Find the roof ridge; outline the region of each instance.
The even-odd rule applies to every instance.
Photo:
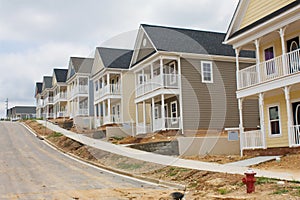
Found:
[[[207,33],[223,34],[225,35],[227,33],[223,32],[211,31],[207,30],[203,30],[197,29],[188,28],[182,27],[184,28],[178,27],[167,26],[159,25],[143,24],[141,24],[141,26],[145,26],[158,28],[162,28],[173,29],[177,30],[190,31],[200,32]]]
[[[130,51],[134,51],[131,49],[120,48],[106,47],[96,47],[96,49],[102,49],[115,50],[119,50]]]

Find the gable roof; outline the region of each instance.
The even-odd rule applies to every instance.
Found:
[[[131,58],[133,53],[133,50],[123,49],[108,48],[102,47],[97,47],[97,51],[98,51],[104,65],[104,67],[108,68],[119,69],[128,69],[130,65]]]
[[[58,82],[62,82],[62,83],[66,82],[67,78],[67,76],[68,70],[66,69],[56,69],[55,67],[54,72],[54,74],[56,78],[57,83]]]
[[[148,25],[142,23],[143,28],[148,35],[158,51],[162,51],[179,52],[212,55],[231,56],[235,56],[235,53],[231,46],[223,44],[225,33],[212,32],[208,31],[204,31],[188,29],[168,27]],[[244,53],[243,57],[253,57],[253,54]]]
[[[52,88],[52,76],[44,76],[43,79],[43,91],[45,89]]]
[[[258,20],[239,30],[235,30],[239,27],[240,21],[241,19],[242,21],[242,16],[245,11],[245,10],[247,7],[248,2],[244,0],[240,0],[232,19],[230,23],[229,27],[227,31],[226,37],[224,41],[226,42],[226,41],[239,35],[258,26],[283,13],[290,9],[300,5],[300,0],[296,0],[293,2],[273,12]]]
[[[160,26],[153,25],[141,24],[140,31],[142,29],[148,37],[152,44],[154,44],[155,52],[150,53],[152,54],[158,51],[162,51],[182,53],[191,53],[196,54],[209,55],[228,56],[235,57],[235,52],[233,48],[229,45],[223,43],[226,35],[225,33],[214,32],[189,29]],[[251,51],[241,51],[240,57],[253,58],[255,57],[255,53]],[[150,56],[150,54],[140,60],[132,60],[131,66],[136,64],[146,58]],[[136,55],[136,52],[139,48],[136,46],[135,49],[134,55]],[[136,40],[136,44],[137,46],[138,43]],[[141,38],[138,34],[138,38]],[[141,33],[139,30],[139,35]]]
[[[41,82],[36,82],[36,94],[40,94],[42,91],[42,87],[43,83]]]
[[[89,74],[91,73],[94,59],[93,58],[75,57],[71,57],[69,63],[69,68],[67,74],[67,80],[74,76],[77,73]]]

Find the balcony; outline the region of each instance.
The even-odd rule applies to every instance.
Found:
[[[239,79],[238,86],[239,89],[242,89],[254,86],[263,83],[279,79],[283,77],[289,76],[294,74],[300,72],[300,49],[291,52],[267,61],[260,63],[259,65],[255,65],[244,69],[239,71],[238,74]]]
[[[95,95],[95,99],[98,100],[102,98],[107,95],[121,95],[121,88],[120,84],[109,84],[111,85],[107,85],[102,88],[101,88],[97,91]]]
[[[74,96],[81,95],[87,95],[89,93],[89,89],[88,85],[79,85],[77,86],[72,89],[71,90],[69,96],[70,94],[69,98],[76,97]]]
[[[53,102],[53,97],[47,97],[44,101],[44,106],[48,105],[49,104],[53,104],[54,100]]]
[[[67,93],[65,92],[61,93],[58,93],[54,98],[54,102],[63,101],[67,101]]]
[[[152,79],[151,79],[138,86],[136,90],[136,97],[142,96],[143,95],[154,91],[158,89],[164,88],[171,89],[179,89],[179,75],[175,74],[164,74],[153,77]]]

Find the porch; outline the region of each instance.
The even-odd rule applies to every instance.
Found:
[[[300,72],[300,49],[298,49],[293,51],[263,62],[238,71],[238,89],[242,89],[260,84],[271,81],[279,79],[283,77],[290,76]]]
[[[96,104],[94,108],[95,110],[95,118],[97,127],[110,124],[118,124],[122,123],[121,106],[121,99],[109,99],[111,98],[108,99],[103,101]]]

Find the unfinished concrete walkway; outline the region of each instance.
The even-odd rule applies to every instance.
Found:
[[[59,132],[72,139],[86,145],[105,151],[124,156],[148,162],[150,162],[168,166],[180,167],[184,168],[200,170],[233,174],[239,174],[243,175],[248,168],[248,167],[241,166],[232,164],[221,164],[205,162],[184,159],[176,158],[178,157],[167,156],[141,151],[134,149],[118,145],[113,144],[99,140],[90,138],[82,135],[71,132],[51,123],[39,120],[38,119],[38,123],[39,123],[54,131]],[[277,172],[255,169],[257,176],[262,177],[272,178],[284,180],[296,181],[300,181],[300,174],[285,173]]]

